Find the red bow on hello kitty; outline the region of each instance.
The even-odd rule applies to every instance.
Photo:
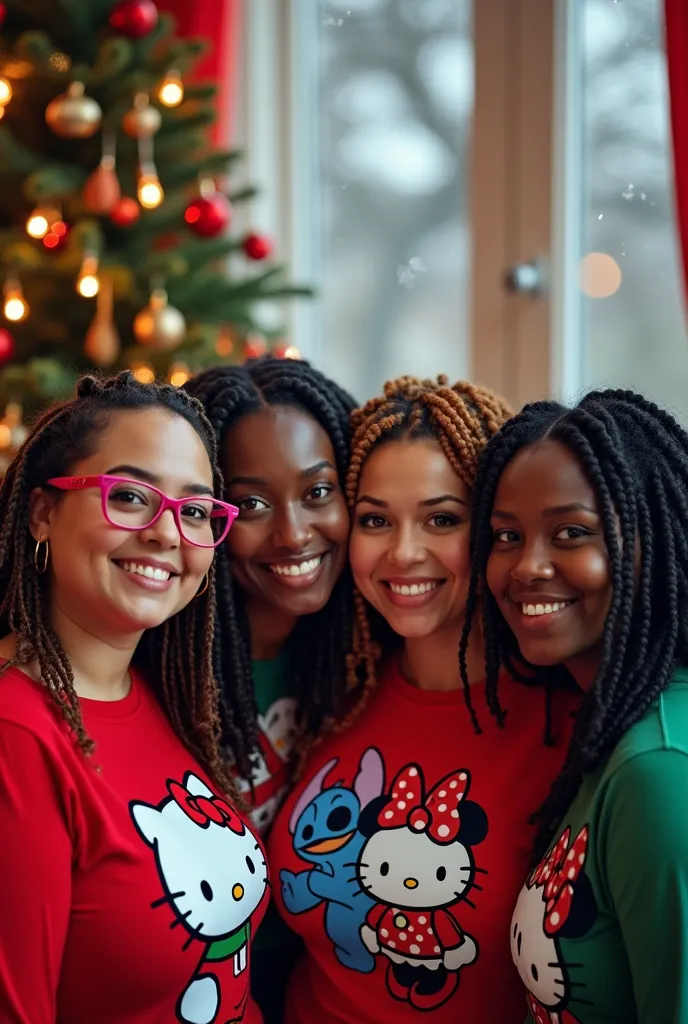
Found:
[[[216,796],[207,797],[202,795],[195,795],[176,781],[168,781],[168,790],[170,795],[177,804],[191,820],[201,827],[207,827],[211,822],[223,827],[227,827],[237,835],[244,835],[245,827],[239,816],[226,801]]]
[[[425,796],[422,770],[417,765],[407,765],[399,772],[392,783],[391,798],[378,815],[378,824],[385,829],[407,826],[415,832],[426,832],[436,843],[445,844],[453,842],[458,836],[460,825],[458,806],[469,786],[469,777],[466,771],[456,771],[446,776]]]
[[[547,856],[535,870],[531,877],[531,885],[544,886],[544,897],[546,904],[544,923],[544,931],[550,937],[556,934],[565,923],[570,913],[574,895],[574,885],[582,870],[586,859],[589,831],[586,825],[581,830],[569,848],[571,830],[567,827]]]

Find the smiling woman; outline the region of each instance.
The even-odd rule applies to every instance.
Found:
[[[385,653],[381,662],[369,663],[369,644],[354,648],[349,664],[353,685],[357,672],[366,679],[354,707],[313,752],[298,787],[278,817],[270,841],[270,862],[282,881],[278,904],[287,921],[303,936],[307,948],[291,980],[287,1024],[403,1024],[431,1012],[434,1024],[492,1024],[522,1017],[522,997],[509,955],[508,925],[521,874],[528,868],[529,821],[560,767],[570,726],[571,695],[523,685],[505,675],[502,681],[508,696],[509,718],[504,729],[485,709],[484,654],[481,638],[475,635],[468,657],[470,675],[463,689],[457,660],[470,577],[469,534],[479,456],[510,414],[501,398],[473,384],[404,378],[386,383],[384,393],[354,413],[351,463],[346,490],[353,517],[350,556],[357,592],[356,630],[361,638],[376,634]],[[544,745],[545,708],[549,704],[553,744]]]
[[[0,918],[0,1019],[17,1024],[52,1024],[57,1020],[92,1020],[104,1024],[149,1024],[154,1020],[198,1021],[201,1007],[207,1019],[260,1020],[246,981],[251,933],[264,914],[268,882],[263,848],[236,808],[242,804],[220,748],[219,696],[212,669],[214,618],[214,555],[238,510],[218,498],[220,483],[214,436],[199,404],[173,387],[139,384],[128,371],[104,383],[89,377],[81,380],[76,397],[47,411],[33,427],[6,474],[0,493],[0,849],[3,912]]]
[[[584,693],[565,763],[539,813],[540,829],[532,869],[515,902],[511,931],[512,955],[526,990],[531,1021],[575,1020],[581,1024],[601,1024],[612,1019],[627,1024],[688,1020],[688,989],[684,954],[688,924],[688,829],[685,812],[688,766],[688,435],[669,414],[631,391],[590,392],[573,410],[548,401],[528,406],[488,445],[481,464],[472,545],[473,567],[462,646],[465,673],[469,675],[471,623],[478,613],[486,652],[487,687],[495,715],[500,713],[503,695],[499,666],[518,657],[532,679],[572,677]]]

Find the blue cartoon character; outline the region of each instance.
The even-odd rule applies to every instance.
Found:
[[[241,1021],[248,996],[248,953],[251,916],[262,901],[267,887],[266,863],[257,839],[226,801],[217,796],[193,773],[187,772],[182,782],[167,780],[168,795],[156,806],[138,801],[130,802],[130,812],[139,834],[152,849],[164,895],[152,906],[168,906],[174,915],[173,926],[180,923],[187,933],[184,949],[194,942],[199,943],[199,959],[193,975],[177,1002],[176,1018],[184,1024],[228,1024],[232,1021]],[[240,979],[231,992],[225,992],[212,966],[226,977],[227,971],[220,971],[219,963],[232,960],[232,979]]]
[[[336,757],[323,766],[303,792],[292,813],[289,824],[295,852],[314,867],[299,873],[284,870],[280,872],[284,905],[291,914],[302,914],[321,904],[325,906],[324,926],[339,961],[345,966],[361,973],[368,973],[375,968],[375,959],[362,942],[359,931],[373,902],[362,889],[357,877],[358,857],[365,838],[357,830],[359,815],[364,808],[384,791],[384,764],[377,749],[369,748],[363,755],[352,788],[346,788],[341,781],[324,788],[326,778],[339,761]]]

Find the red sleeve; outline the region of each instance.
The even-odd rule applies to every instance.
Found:
[[[463,939],[463,934],[457,922],[454,918],[448,911],[440,910],[435,913],[434,920],[434,927],[443,948],[448,949],[454,948],[462,943]]]
[[[0,722],[0,988],[0,1020],[5,1024],[54,1024],[56,1017],[56,1000],[62,956],[70,913],[72,844],[52,765],[53,759],[37,737],[17,725]]]
[[[375,931],[376,931],[383,916],[388,908],[384,904],[376,903],[369,911],[366,917],[366,924]]]

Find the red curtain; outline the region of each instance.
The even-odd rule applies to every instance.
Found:
[[[218,118],[214,131],[214,142],[220,146],[228,145],[231,141],[237,84],[237,68],[242,0],[156,0],[159,10],[174,14],[178,23],[178,32],[181,37],[204,37],[211,41],[211,48],[199,62],[194,71],[194,80],[216,81],[218,88]]]
[[[683,254],[684,272],[688,286],[688,0],[665,0],[666,36],[674,158],[676,202],[680,240]]]

